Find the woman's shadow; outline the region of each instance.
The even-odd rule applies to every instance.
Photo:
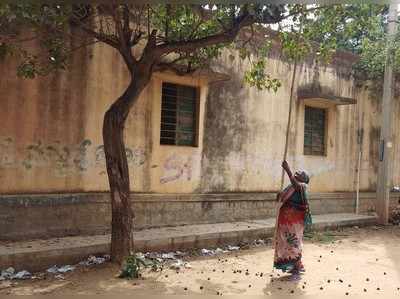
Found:
[[[263,293],[267,295],[273,295],[294,294],[301,295],[305,293],[304,288],[305,290],[306,283],[302,275],[292,275],[288,274],[290,275],[285,275],[276,277],[272,277],[263,290]]]

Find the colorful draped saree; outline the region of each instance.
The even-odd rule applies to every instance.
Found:
[[[301,190],[297,190],[291,185],[287,187],[280,193],[278,198],[280,206],[279,210],[279,214],[277,218],[277,224],[275,239],[275,250],[274,267],[285,272],[298,272],[305,271],[301,261],[302,257],[303,235],[305,228],[312,224],[307,197],[306,184],[300,183]]]

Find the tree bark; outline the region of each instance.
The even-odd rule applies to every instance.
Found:
[[[121,264],[126,257],[134,251],[133,237],[133,220],[134,214],[131,207],[130,198],[130,184],[129,171],[124,141],[124,128],[127,117],[131,108],[151,78],[147,75],[140,78],[134,76],[125,92],[110,107],[105,114],[103,125],[103,138],[106,163],[111,195],[112,217],[111,240],[111,260]]]

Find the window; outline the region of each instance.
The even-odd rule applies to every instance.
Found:
[[[194,87],[167,83],[163,83],[162,90],[161,126],[160,139],[160,144],[167,145],[173,145],[196,146],[197,115],[198,89]]]
[[[316,108],[305,106],[305,112],[304,135],[304,155],[325,155],[325,132],[326,110],[324,109]]]

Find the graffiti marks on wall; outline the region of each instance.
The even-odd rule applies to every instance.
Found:
[[[86,139],[75,145],[64,145],[59,140],[49,144],[45,144],[40,141],[23,147],[17,148],[13,139],[9,137],[0,137],[0,168],[15,168],[22,167],[26,170],[31,170],[35,168],[50,168],[55,176],[62,177],[85,172],[92,168],[102,168],[99,174],[105,174],[105,161],[104,146],[100,145],[95,147],[90,139]],[[144,164],[146,159],[144,150],[141,148],[128,148],[126,149],[128,161],[130,167],[139,167]]]
[[[11,139],[13,138],[5,137],[4,138],[0,138],[0,168],[12,168],[16,166],[15,146],[14,141]]]
[[[145,162],[146,158],[144,149],[142,148],[126,148],[126,154],[129,167],[130,166],[135,167],[142,166]],[[101,145],[95,148],[95,166],[98,167],[105,167],[105,156],[104,147],[105,146]]]
[[[173,154],[167,158],[164,163],[163,168],[164,172],[160,179],[160,183],[164,184],[167,183],[179,180],[185,180],[189,181],[192,179],[193,163],[192,156],[182,155]]]
[[[140,166],[144,164],[145,162],[145,153],[143,149],[141,148],[136,148],[132,149],[128,148],[126,150],[127,160],[128,158],[128,164],[132,165],[133,166]]]
[[[21,164],[25,169],[29,170],[35,167],[50,167],[54,169],[55,175],[60,176],[66,176],[73,173],[86,171],[89,168],[90,164],[88,151],[92,143],[91,141],[86,139],[79,144],[68,147],[64,145],[59,141],[46,145],[39,141],[35,144],[31,144],[25,147],[22,152],[22,159]]]

